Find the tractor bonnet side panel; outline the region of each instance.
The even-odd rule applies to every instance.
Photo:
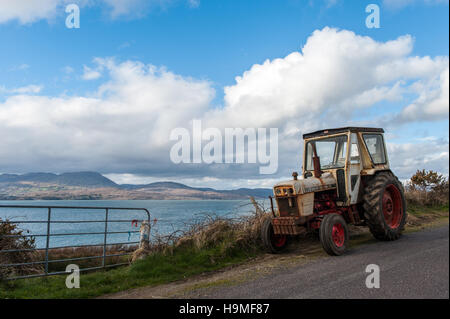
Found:
[[[308,194],[299,195],[298,198],[298,204],[300,216],[305,217],[303,216],[308,216],[313,215],[314,201],[314,193],[306,193]]]
[[[323,174],[320,178],[313,177],[309,177],[305,179],[293,180],[286,181],[278,183],[274,186],[274,195],[277,196],[281,194],[276,192],[278,189],[287,188],[293,188],[293,194],[297,195],[317,192],[331,189],[336,188],[336,181],[333,175],[329,172]]]

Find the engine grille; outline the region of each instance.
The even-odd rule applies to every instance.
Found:
[[[272,223],[274,231],[275,234],[286,235],[298,235],[306,231],[305,229],[306,228],[296,224],[296,222],[297,218],[289,217],[280,217],[272,219]]]
[[[299,216],[298,206],[297,199],[296,197],[284,197],[280,198],[277,198],[278,209],[279,211],[280,217],[292,217]]]

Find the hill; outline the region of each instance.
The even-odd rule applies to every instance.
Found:
[[[59,175],[51,173],[29,173],[21,175],[13,174],[4,174],[0,175],[0,183],[7,183],[14,184],[26,182],[41,183],[46,183],[58,185],[92,187],[116,187],[118,185],[109,179],[99,173],[93,172],[76,172],[72,173],[64,173]]]
[[[48,173],[4,174],[0,174],[0,200],[32,200],[39,199],[56,200],[93,199],[97,200],[104,199],[113,200],[140,199],[159,199],[163,200],[176,199],[182,200],[187,199],[199,200],[204,199],[244,199],[250,196],[264,198],[272,194],[271,189],[260,188],[256,189],[244,188],[232,190],[218,190],[211,188],[195,188],[180,183],[164,181],[141,185],[127,184],[120,185],[97,172],[73,172],[58,174]]]

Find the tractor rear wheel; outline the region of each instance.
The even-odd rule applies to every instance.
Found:
[[[266,218],[263,223],[261,230],[261,238],[264,246],[266,250],[270,253],[278,253],[282,251],[287,245],[288,239],[287,235],[278,235],[274,234],[272,222],[270,218]]]
[[[406,205],[403,186],[399,180],[390,172],[381,172],[373,177],[367,184],[364,191],[363,201],[364,215],[368,226],[374,237],[379,240],[389,241],[398,239],[403,231],[406,220]]]
[[[320,225],[320,240],[322,245],[324,249],[329,255],[338,256],[343,254],[346,250],[349,237],[349,233],[347,224],[342,216],[337,214],[329,214],[325,215]]]

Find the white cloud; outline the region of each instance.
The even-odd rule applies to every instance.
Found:
[[[43,19],[49,19],[55,16],[57,8],[64,1],[58,0],[13,0],[15,1],[7,0],[0,0],[0,23],[6,22],[8,21],[17,19],[21,24],[31,23]]]
[[[30,68],[30,65],[29,65],[25,63],[18,65],[13,67],[11,70],[14,71],[21,71],[26,70]]]
[[[107,59],[98,59],[109,74],[110,80],[100,86],[95,96],[58,97],[18,95],[8,97],[0,106],[0,130],[1,140],[0,161],[4,171],[33,171],[37,170],[58,171],[88,169],[125,172],[145,169],[158,171],[163,167],[168,165],[168,138],[171,128],[184,126],[186,119],[192,116],[201,116],[207,109],[214,95],[214,91],[208,82],[191,80],[150,65],[129,61],[119,64]]]
[[[370,107],[383,100],[401,102],[404,92],[410,90],[406,83],[413,81],[428,81],[440,75],[444,70],[448,70],[448,57],[440,57],[433,59],[426,57],[410,57],[414,41],[408,35],[389,42],[377,42],[370,38],[356,35],[349,31],[326,28],[314,32],[301,52],[293,52],[284,58],[266,61],[262,64],[257,64],[236,79],[236,84],[225,88],[225,106],[223,110],[212,111],[209,118],[216,123],[225,122],[245,127],[247,125],[254,127],[267,126],[284,127],[293,122],[302,131],[323,127],[323,119],[328,117],[328,124],[347,122],[355,110]]]
[[[148,13],[149,9],[156,7],[166,8],[180,0],[0,0],[0,23],[12,21],[17,21],[21,24],[30,24],[42,20],[51,20],[58,16],[65,16],[65,5],[74,3],[82,7],[86,7],[99,6],[109,14],[111,18],[126,17],[132,18],[141,17]],[[198,7],[200,0],[186,0],[191,7]]]
[[[73,67],[69,66],[66,66],[61,69],[65,74],[70,74],[74,72],[75,71]]]
[[[143,15],[148,6],[155,3],[163,5],[165,3],[169,0],[153,0],[149,1],[141,0],[129,0],[125,1],[121,0],[103,0],[110,8],[110,13],[111,17],[116,18],[122,16],[127,16],[138,17]]]
[[[83,66],[83,73],[82,78],[85,80],[94,80],[100,78],[101,76],[102,75],[100,70],[98,69],[93,69],[89,67],[85,66]]]
[[[404,108],[397,120],[404,121],[442,120],[444,118],[448,118],[449,114],[449,68],[447,68],[437,77],[425,82],[426,83],[419,82],[414,85],[414,90],[416,90],[419,95],[416,101]]]
[[[168,179],[228,178],[229,184],[234,180],[250,183],[259,178],[258,166],[192,165],[173,165],[169,159],[169,150],[173,143],[169,141],[170,130],[177,127],[190,128],[192,119],[202,119],[205,127],[255,127],[275,127],[279,129],[280,170],[278,176],[289,176],[290,172],[300,169],[301,134],[316,129],[358,124],[371,125],[378,120],[378,115],[367,117],[364,122],[353,120],[356,111],[373,110],[377,102],[388,101],[403,105],[406,95],[417,94],[414,106],[424,102],[420,112],[413,118],[402,116],[410,113],[411,105],[405,105],[404,110],[390,115],[399,117],[397,125],[409,121],[427,121],[441,117],[444,122],[448,117],[442,118],[442,97],[448,96],[448,57],[411,57],[413,40],[409,35],[385,42],[378,42],[368,37],[359,36],[349,31],[325,28],[312,33],[301,52],[294,52],[285,57],[255,65],[236,79],[236,84],[226,87],[223,108],[212,108],[211,103],[215,93],[210,82],[177,75],[165,69],[135,61],[116,62],[112,59],[95,59],[93,70],[101,71],[105,79],[93,95],[62,97],[16,95],[8,97],[0,106],[0,166],[6,171],[46,171],[95,170],[112,174],[130,174]],[[448,170],[448,141],[444,145],[436,143],[411,143],[418,147],[427,146],[426,151],[429,156],[415,155],[416,149],[408,144],[390,146],[390,156],[394,170],[398,169],[403,178],[407,178],[418,168],[425,166]]]
[[[28,85],[21,87],[8,89],[2,86],[0,86],[0,93],[13,94],[34,94],[38,93],[42,90],[42,86],[36,85]]]
[[[403,179],[406,179],[412,176],[417,169],[421,169],[434,170],[444,174],[448,175],[449,171],[448,163],[449,161],[449,143],[448,139],[440,139],[436,140],[432,140],[416,143],[404,143],[406,144],[388,143],[388,149],[389,157],[391,166],[395,168],[395,173]]]
[[[337,4],[338,0],[326,0],[326,6],[329,8]]]
[[[190,7],[195,8],[199,7],[200,5],[200,0],[188,0],[188,3]]]

